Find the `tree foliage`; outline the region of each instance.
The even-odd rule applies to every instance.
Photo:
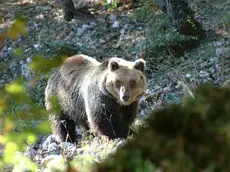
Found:
[[[11,164],[16,166],[23,161],[27,164],[28,169],[33,171],[38,167],[33,163],[29,160],[17,151],[23,151],[27,146],[35,143],[39,134],[50,133],[49,124],[47,120],[43,119],[48,117],[46,117],[46,111],[43,106],[37,103],[34,103],[30,94],[28,87],[26,87],[25,81],[22,77],[18,77],[12,82],[6,85],[1,89],[0,94],[0,144],[5,146],[4,155],[0,159],[0,168],[3,169],[6,164]],[[7,38],[15,40],[22,36],[26,36],[27,31],[26,28],[26,19],[21,16],[16,16],[16,19],[14,23],[7,33]],[[36,56],[31,64],[31,68],[38,71],[43,73],[44,75],[53,65],[57,65],[57,63],[52,63],[48,64],[42,57],[39,57],[39,61]],[[23,53],[21,49],[14,49],[15,54],[14,58],[16,59]]]

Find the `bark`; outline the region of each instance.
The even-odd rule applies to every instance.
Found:
[[[189,49],[194,48],[199,44],[199,40],[203,32],[204,32],[199,22],[198,22],[194,19],[194,15],[192,10],[189,8],[187,0],[159,0],[161,10],[166,13],[169,19],[169,26],[176,29],[179,33],[183,35],[190,36],[198,38],[199,39],[193,39],[185,41],[180,42],[180,45],[175,46],[171,47],[177,55],[184,55],[185,50]]]
[[[189,9],[187,0],[160,0],[160,6],[161,10],[167,14],[169,18],[170,24],[170,26],[176,28],[178,30],[179,30],[181,26],[190,14],[190,10]]]
[[[74,13],[75,15],[76,10],[74,6],[74,4],[72,0],[60,0],[60,1],[62,4],[63,9],[64,13],[64,19],[67,21],[71,21],[74,17]]]

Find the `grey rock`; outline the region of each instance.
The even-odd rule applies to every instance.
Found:
[[[117,16],[114,14],[112,14],[108,16],[108,18],[109,20],[114,22],[115,21],[117,20]]]
[[[77,36],[81,36],[83,33],[83,29],[79,27],[77,29]]]
[[[114,21],[113,25],[111,26],[114,28],[118,28],[120,26],[120,22],[118,21]]]
[[[89,25],[87,24],[83,24],[82,28],[83,32],[89,28]]]
[[[209,76],[209,73],[206,71],[202,70],[199,72],[199,76],[202,78],[205,78]]]
[[[60,145],[61,148],[64,149],[68,149],[74,147],[75,147],[75,145],[69,142],[61,142]]]
[[[5,53],[8,49],[7,45],[6,47],[5,45],[2,49],[2,51],[5,51]]]
[[[36,156],[38,153],[38,151],[37,151],[31,147],[29,145],[24,153],[24,155],[30,159],[31,160],[33,160]]]
[[[29,57],[27,57],[26,60],[27,63],[29,63],[33,60]]]
[[[9,46],[7,50],[10,54],[12,52],[12,48],[10,47]]]
[[[213,64],[217,62],[218,62],[218,58],[216,57],[212,57],[214,58],[210,58],[209,60],[211,64]]]
[[[221,48],[217,48],[216,51],[216,55],[219,57],[223,58],[230,57],[230,47],[219,47]]]
[[[190,79],[192,76],[190,73],[187,73],[185,76],[185,77]]]
[[[90,26],[95,26],[97,24],[94,22],[90,22]]]
[[[84,152],[84,150],[82,148],[78,148],[77,150],[76,148],[76,152],[78,155],[82,155]]]
[[[60,154],[60,150],[58,145],[56,145],[58,144],[54,142],[48,145],[48,147],[47,151],[48,151],[50,155],[51,153],[54,154]]]
[[[32,80],[33,76],[32,70],[29,68],[28,64],[23,62],[22,64],[21,62],[21,75],[26,79],[24,80],[30,81],[28,80]]]
[[[214,68],[210,68],[209,71],[209,72],[213,74],[214,72],[215,74],[215,69]]]
[[[51,136],[47,137],[47,139],[42,143],[41,148],[44,150],[48,150],[49,146],[52,142],[56,142],[56,140],[54,136],[53,135],[49,135]]]
[[[21,73],[21,68],[20,63],[17,59],[17,61],[13,61],[9,66],[10,69],[12,74],[13,74],[13,77],[16,77],[20,75]]]
[[[125,29],[121,29],[120,32],[120,33],[123,37],[125,34]]]
[[[224,42],[222,41],[218,41],[214,42],[214,44],[215,47],[220,47],[224,46]]]
[[[41,44],[34,44],[33,46],[37,51],[39,49],[40,45]]]
[[[220,72],[222,69],[220,65],[218,64],[216,64],[215,67],[216,70]]]

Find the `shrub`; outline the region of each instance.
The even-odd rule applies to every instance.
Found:
[[[201,86],[196,89],[195,95],[195,99],[190,99],[186,100],[184,106],[176,105],[172,105],[166,108],[152,112],[151,116],[147,119],[148,127],[141,129],[135,140],[129,142],[126,146],[122,148],[114,155],[101,164],[97,164],[94,171],[148,171],[153,171],[152,168],[159,169],[170,172],[185,171],[228,171],[230,168],[229,158],[230,160],[230,139],[229,135],[230,127],[230,88],[213,88],[206,86]],[[151,166],[151,170],[146,170],[150,168]]]

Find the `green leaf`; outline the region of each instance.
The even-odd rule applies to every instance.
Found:
[[[12,158],[14,154],[18,149],[17,143],[13,142],[7,142],[5,145],[5,153],[3,158],[4,160],[4,162],[8,163],[12,163]]]
[[[26,28],[26,22],[20,18],[16,19],[16,20],[12,26],[8,31],[7,34],[11,39],[16,40],[18,37],[23,35],[27,33]]]
[[[5,90],[6,92],[13,95],[18,94],[24,93],[24,86],[22,84],[14,82],[15,83],[13,83],[6,85]]]
[[[35,143],[37,139],[37,136],[36,138],[35,134],[30,133],[28,134],[27,135],[27,140],[31,145],[31,143]]]
[[[40,123],[37,127],[37,131],[39,131],[39,132],[44,134],[45,133],[51,133],[50,124],[50,122],[48,121],[44,121]]]
[[[0,115],[3,114],[3,113],[7,106],[7,103],[5,99],[0,98]],[[0,94],[0,96],[1,96],[1,95]]]
[[[66,56],[62,56],[51,59],[46,58],[43,56],[34,56],[32,59],[32,61],[29,66],[31,69],[35,71],[40,73],[41,71],[44,74],[49,72],[52,68],[60,66],[67,57]]]
[[[16,57],[22,57],[24,55],[24,51],[20,48],[15,48],[13,51],[13,55]]]

